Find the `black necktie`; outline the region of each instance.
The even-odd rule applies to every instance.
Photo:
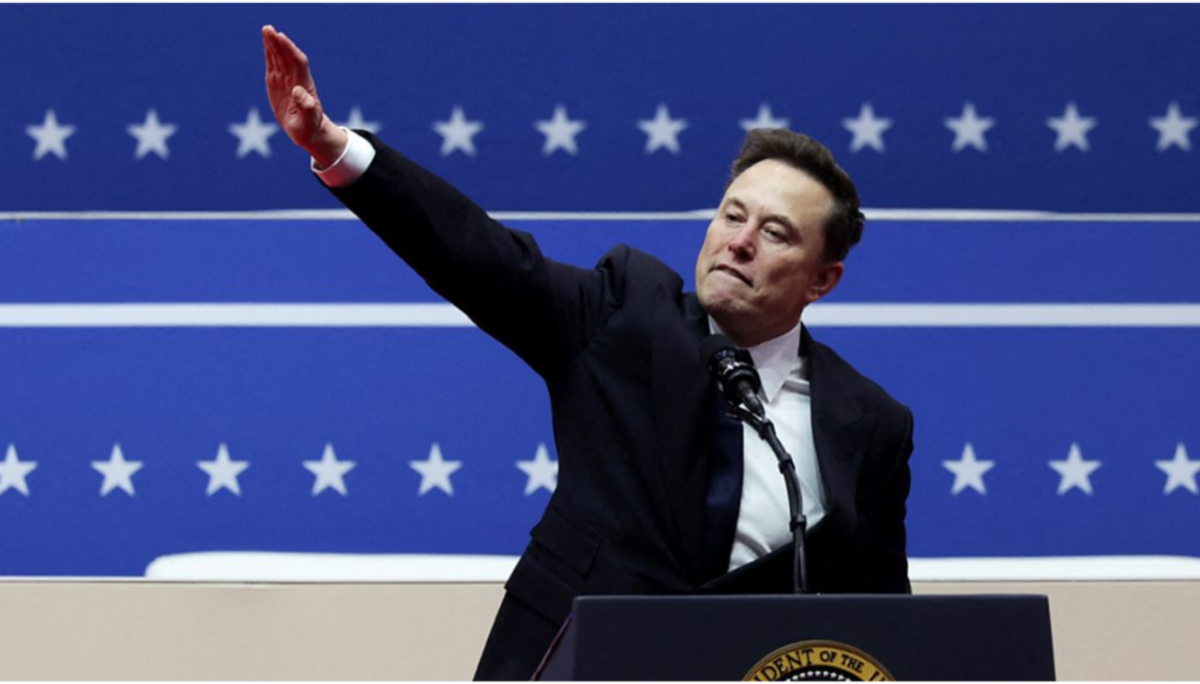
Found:
[[[725,573],[728,568],[739,513],[743,476],[743,429],[741,423],[726,415],[725,402],[718,392],[712,391],[715,401],[712,409],[716,415],[712,444],[705,512],[705,580]]]

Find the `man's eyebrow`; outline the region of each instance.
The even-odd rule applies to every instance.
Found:
[[[796,224],[786,215],[775,213],[766,215],[765,220],[779,223],[795,235],[800,236],[801,232]],[[729,206],[733,206],[742,211],[747,211],[746,206],[737,196],[727,196],[725,204]]]

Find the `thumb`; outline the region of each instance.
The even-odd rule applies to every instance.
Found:
[[[297,107],[304,111],[310,111],[316,108],[318,104],[317,99],[301,86],[296,84],[291,93],[293,101]]]

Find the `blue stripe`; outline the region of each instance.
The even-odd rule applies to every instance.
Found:
[[[546,491],[523,497],[525,478],[513,462],[532,459],[539,442],[552,442],[545,390],[536,376],[478,330],[240,331],[6,331],[0,338],[1,445],[15,444],[22,459],[40,463],[28,477],[29,499],[12,490],[0,495],[0,574],[137,574],[157,554],[225,549],[385,552],[518,553],[546,500]],[[1108,554],[1200,554],[1193,530],[1200,521],[1195,496],[1181,489],[1163,497],[1165,478],[1153,461],[1170,459],[1181,441],[1200,457],[1193,388],[1200,386],[1200,334],[1194,330],[829,330],[813,333],[913,408],[916,419],[909,551],[918,556]],[[214,459],[219,443],[228,444],[232,458],[252,462],[240,479],[243,495],[203,496],[207,479],[194,462]],[[416,495],[420,479],[407,462],[425,459],[433,442],[464,467],[453,476],[455,495]],[[319,459],[325,444],[359,465],[346,476],[349,498],[330,491],[311,497],[313,479],[300,463]],[[1104,462],[1091,478],[1096,493],[1057,496],[1058,477],[1046,462],[1063,459],[1076,441],[1087,459]],[[986,475],[987,497],[968,491],[951,497],[952,476],[940,463],[958,459],[966,442],[996,467]],[[99,498],[100,476],[89,463],[106,460],[116,441],[128,459],[146,464],[133,480],[137,497],[118,492]]]
[[[271,141],[272,157],[235,157],[238,142],[226,129],[256,107],[268,121],[258,27],[273,22],[310,53],[327,110],[340,121],[358,106],[388,140],[492,208],[519,210],[686,210],[713,205],[743,134],[738,122],[754,118],[760,104],[830,146],[854,176],[867,206],[1117,211],[1196,211],[1198,130],[1191,132],[1192,150],[1157,151],[1158,136],[1148,123],[1177,101],[1184,117],[1200,117],[1194,66],[1200,63],[1200,11],[1194,6],[655,6],[201,6],[6,6],[0,7],[0,42],[14,58],[0,63],[0,81],[9,103],[0,110],[0,132],[6,152],[0,210],[183,209],[333,207],[336,203],[309,179],[304,156],[278,134]],[[448,120],[454,105],[486,127],[476,137],[477,155],[444,157],[432,122]],[[142,122],[150,108],[179,129],[169,140],[170,159],[136,158],[127,126]],[[560,105],[588,126],[578,137],[579,155],[541,153],[546,139],[534,128]],[[660,102],[687,122],[677,155],[662,150],[649,156],[637,121],[651,119]],[[954,136],[943,121],[959,115],[968,100],[997,124],[987,133],[988,150],[950,151]],[[77,131],[67,142],[68,160],[49,156],[35,162],[27,126],[40,124],[48,108]],[[885,133],[886,151],[850,150],[852,135],[842,124],[866,103],[894,124]],[[1087,134],[1091,149],[1054,152],[1056,137],[1046,120],[1062,116],[1068,101],[1099,123]]]
[[[0,271],[7,275],[0,302],[436,302],[441,300],[358,221],[105,221],[41,220],[0,224]],[[1193,263],[1200,250],[1200,224],[1187,222],[950,222],[874,221],[847,262],[847,274],[829,302],[1028,303],[1200,303],[1200,275]],[[535,233],[546,255],[588,268],[612,245],[623,241],[660,257],[691,282],[696,254],[703,239],[705,221],[521,221],[509,225]]]

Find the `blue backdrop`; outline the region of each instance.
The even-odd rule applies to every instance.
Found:
[[[827,142],[856,179],[867,206],[922,209],[970,208],[1133,213],[1198,212],[1196,132],[1200,10],[1192,7],[852,7],[12,6],[0,6],[0,37],[10,58],[0,62],[0,175],[0,472],[0,575],[136,575],[161,554],[208,550],[518,553],[549,495],[517,463],[534,461],[541,444],[555,457],[544,388],[515,357],[474,328],[448,324],[246,327],[201,322],[178,328],[128,326],[98,305],[128,303],[439,303],[437,297],[362,226],[350,220],[46,216],[41,211],[218,211],[336,207],[283,136],[254,124],[251,109],[271,123],[263,92],[259,26],[272,22],[300,42],[313,58],[321,94],[339,120],[357,108],[382,136],[457,184],[492,211],[686,211],[718,204],[728,161],[760,108]],[[1199,386],[1200,219],[1076,218],[1072,220],[873,220],[830,304],[1069,304],[1086,317],[1095,304],[1182,305],[1177,319],[1145,325],[937,325],[813,325],[813,333],[913,408],[917,420],[909,530],[912,555],[1200,554],[1194,534],[1200,501],[1184,475],[1200,459]],[[625,217],[522,218],[507,223],[534,233],[550,256],[587,267],[617,241],[641,246],[690,277],[706,221]],[[653,120],[660,104],[688,125],[652,152],[638,121]],[[454,108],[484,127],[448,155],[434,123],[451,121]],[[213,479],[197,465],[215,460],[223,444],[230,460],[249,464],[230,486],[208,494]],[[552,152],[538,127],[560,107],[584,128]],[[328,446],[354,468],[317,494],[312,471]],[[410,465],[430,462],[433,445],[456,470],[428,479]],[[866,104],[889,124],[853,147]],[[980,465],[961,478],[944,462],[965,463],[967,445]],[[141,468],[111,482],[93,463],[117,473],[120,458]],[[1050,464],[1067,460],[1075,444],[1074,486]],[[46,328],[30,316],[72,316]]]
[[[0,443],[15,445],[18,461],[38,463],[23,479],[27,495],[12,487],[0,495],[0,571],[11,574],[137,574],[156,555],[195,550],[240,549],[363,552],[519,552],[549,493],[518,468],[545,443],[555,457],[545,393],[538,378],[507,351],[474,328],[445,326],[226,328],[77,327],[0,327]],[[912,407],[917,417],[910,524],[913,555],[1197,554],[1198,497],[1183,484],[1172,487],[1156,463],[1170,461],[1182,442],[1199,468],[1195,388],[1200,385],[1200,317],[1178,327],[1043,327],[813,326],[814,333]],[[120,302],[433,303],[440,301],[368,231],[354,221],[34,221],[0,224],[0,263],[8,302],[95,304]],[[1200,296],[1193,256],[1200,251],[1200,224],[1188,223],[878,221],[850,260],[848,275],[827,306],[859,303],[1060,304],[1197,302]],[[612,241],[624,241],[661,255],[682,273],[689,273],[705,222],[511,221],[536,234],[548,255],[589,266]],[[301,464],[320,460],[326,444],[355,467],[343,476],[344,495],[329,487],[313,495],[315,477]],[[225,488],[207,496],[210,479],[196,464],[214,460],[222,443],[233,460],[251,464],[238,477],[240,496]],[[126,461],[144,464],[129,480],[134,496],[119,488],[102,495],[103,476],[90,464],[110,461],[116,443]],[[445,460],[461,464],[443,487],[420,493],[424,479],[409,463],[427,460],[435,442]],[[1101,463],[1081,485],[1058,494],[1065,480],[1048,464],[1066,460],[1074,443],[1085,461]],[[954,490],[958,478],[942,463],[961,460],[969,442],[977,459],[994,463],[975,486]]]
[[[683,210],[714,206],[746,120],[756,120],[760,108],[829,144],[856,179],[867,206],[1161,212],[1197,211],[1197,157],[1191,146],[1200,100],[1195,84],[1200,56],[1200,8],[1193,6],[252,6],[6,6],[0,7],[0,41],[8,58],[0,62],[0,147],[3,151],[1,210],[183,209],[187,210],[332,207],[330,198],[313,191],[302,158],[278,132],[239,159],[240,140],[228,127],[247,124],[252,108],[267,120],[259,26],[271,22],[297,40],[313,60],[321,94],[333,118],[345,122],[355,108],[389,140],[448,177],[491,210]],[[435,122],[449,122],[455,108],[483,128],[471,138],[474,156],[458,148],[444,157]],[[545,155],[547,137],[535,127],[561,105],[568,120],[587,126],[574,137],[575,155],[562,146]],[[673,142],[647,153],[650,138],[637,123],[652,120],[662,104],[673,121],[687,121]],[[39,148],[26,127],[43,126],[51,109],[58,127],[74,126],[61,155]],[[139,150],[129,126],[146,124],[152,108],[161,127],[175,127],[163,146]],[[863,121],[863,105],[891,125],[852,151],[855,136],[844,122]],[[962,121],[971,104],[977,135],[960,139],[946,120]],[[1049,123],[1051,119],[1073,122],[1062,137]]]

